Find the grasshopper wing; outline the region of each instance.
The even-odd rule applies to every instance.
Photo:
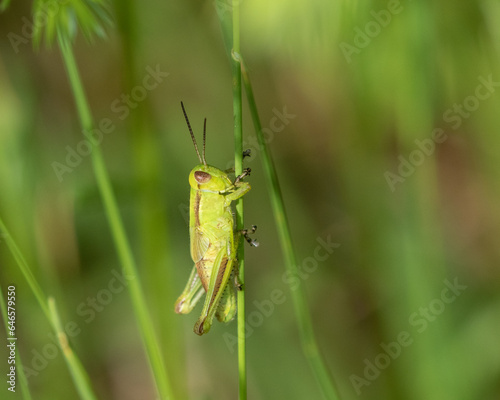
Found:
[[[202,259],[207,252],[210,244],[210,239],[203,233],[199,227],[190,227],[191,249],[191,256],[194,263],[196,263]]]
[[[228,282],[224,290],[219,302],[216,313],[216,316],[219,321],[226,323],[232,320],[235,316],[237,312],[237,299],[235,291],[235,286]]]

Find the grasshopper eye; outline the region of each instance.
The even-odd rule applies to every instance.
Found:
[[[196,181],[200,184],[206,183],[211,179],[211,175],[208,173],[201,171],[195,171],[194,176]]]

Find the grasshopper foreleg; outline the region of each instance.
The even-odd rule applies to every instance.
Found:
[[[250,157],[251,155],[251,149],[247,149],[243,151],[242,155],[242,159],[244,159],[246,157]],[[223,171],[227,174],[234,173],[235,171],[235,170],[234,166],[230,168]]]
[[[244,150],[242,155],[244,160],[245,157],[250,157],[251,155],[251,149],[247,149],[245,150]]]
[[[250,235],[254,234],[256,232],[257,226],[253,224],[250,230],[246,229],[241,230],[240,233],[250,245],[254,247],[258,247],[259,246],[259,242],[255,239],[250,238],[249,234]]]
[[[234,184],[235,185],[236,185],[245,177],[250,175],[251,169],[249,168],[245,168],[243,171],[243,173],[237,177],[236,178]]]

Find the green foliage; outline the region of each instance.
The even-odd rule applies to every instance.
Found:
[[[109,6],[107,0],[34,0],[33,6],[34,32],[34,45],[38,48],[43,38],[48,47],[52,46],[58,33],[72,40],[76,37],[79,29],[88,41],[92,41],[94,36],[102,38],[106,37],[105,27],[112,24],[111,18],[108,10]]]
[[[0,220],[0,232],[5,239],[10,250],[18,266],[25,278],[30,288],[37,299],[42,310],[49,323],[58,337],[60,345],[68,365],[68,367],[76,386],[81,399],[84,400],[95,400],[96,396],[93,392],[88,376],[79,359],[73,352],[68,342],[55,306],[55,301],[52,297],[47,300],[43,292],[34,275],[28,265],[21,251],[12,237],[1,219]],[[27,386],[23,367],[17,361],[17,366],[20,384],[22,389],[23,397],[28,398],[31,396]],[[2,300],[0,304],[2,308],[2,315],[5,311],[5,304],[1,290]],[[19,301],[17,301],[15,307],[19,308]],[[18,360],[20,357],[16,354]],[[6,319],[4,314],[4,320]]]
[[[68,342],[68,338],[66,334],[58,312],[54,298],[48,298],[48,306],[53,326],[58,338],[59,344],[69,369],[71,373],[81,400],[98,400],[92,389],[88,376],[78,357],[75,355]]]
[[[259,113],[262,135],[273,160],[287,214],[297,274],[286,272],[279,231],[273,221],[273,202],[266,191],[266,166],[245,100],[242,109],[242,148],[253,150],[242,166],[252,168],[251,190],[245,197],[245,222],[258,225],[259,248],[245,251],[246,361],[249,399],[320,399],[321,391],[302,352],[292,292],[304,288],[318,346],[343,400],[470,400],[499,398],[500,356],[498,342],[500,303],[500,256],[496,237],[500,237],[500,175],[498,166],[500,87],[499,8],[497,0],[476,0],[453,5],[450,1],[272,1],[240,1],[240,52],[246,60]],[[201,339],[191,332],[200,308],[182,319],[172,307],[192,268],[186,210],[189,200],[188,174],[196,161],[179,104],[181,100],[193,111],[192,121],[207,119],[209,161],[223,169],[232,167],[233,141],[231,54],[225,50],[224,39],[232,46],[232,24],[222,38],[216,17],[230,18],[230,2],[115,1],[109,13],[120,29],[107,29],[107,39],[89,46],[69,34],[70,25],[81,31],[77,17],[64,23],[64,36],[52,28],[52,42],[63,36],[74,51],[93,116],[83,120],[114,128],[104,135],[100,148],[122,222],[137,269],[175,399],[234,399],[238,391],[237,326],[217,324]],[[121,269],[85,142],[63,65],[57,54],[33,54],[28,46],[9,47],[9,40],[3,40],[0,67],[0,214],[44,295],[56,297],[62,324],[73,321],[82,329],[80,335],[69,339],[100,399],[115,399],[155,398],[155,388],[143,349],[126,278]],[[0,283],[3,289],[14,282],[20,295],[21,357],[24,366],[33,370],[34,351],[42,354],[53,333],[31,287],[9,250],[8,239],[0,235]],[[36,376],[27,372],[28,386],[37,400],[75,399],[79,395],[60,351]],[[0,16],[0,38],[13,33],[18,43],[30,43],[32,20],[24,2],[13,1]],[[158,67],[169,75],[159,83],[147,76]],[[65,164],[70,171],[59,181],[52,164]],[[81,2],[103,29],[107,25],[87,3]],[[46,41],[49,25],[42,26],[37,42]]]
[[[62,34],[58,34],[58,41],[76,104],[82,132],[86,133],[86,138],[89,142],[92,164],[97,186],[104,206],[104,212],[108,221],[117,254],[121,264],[124,276],[131,278],[128,286],[133,308],[141,338],[155,382],[157,391],[161,398],[172,398],[172,391],[171,387],[161,352],[161,348],[158,340],[147,304],[142,286],[138,276],[136,263],[118,206],[107,168],[104,161],[98,141],[87,133],[93,132],[96,127],[93,122],[92,113],[89,106],[74,56],[70,40]]]
[[[0,2],[0,12],[3,12],[4,11],[9,7],[10,3],[11,0],[2,0],[2,2]]]

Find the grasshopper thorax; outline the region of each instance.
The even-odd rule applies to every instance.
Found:
[[[223,191],[232,184],[229,178],[225,172],[215,167],[208,165],[201,164],[194,167],[189,176],[189,181],[190,185],[193,189],[200,190],[204,190],[212,192],[216,192]]]

